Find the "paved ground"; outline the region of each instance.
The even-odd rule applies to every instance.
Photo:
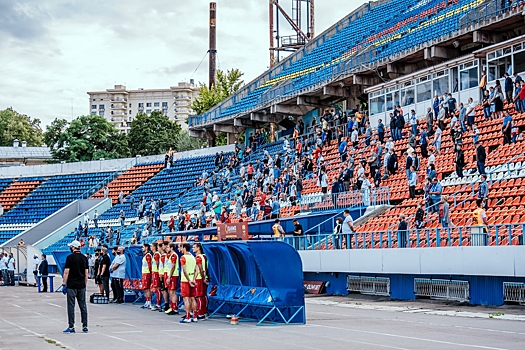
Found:
[[[63,335],[62,331],[66,326],[65,298],[61,293],[37,294],[35,288],[23,287],[1,287],[0,292],[0,349],[55,349],[59,348],[76,349],[160,349],[175,348],[182,345],[197,349],[411,349],[525,349],[525,308],[518,307],[490,309],[449,304],[422,302],[397,302],[359,297],[325,297],[307,298],[307,324],[303,326],[257,326],[247,322],[234,326],[225,319],[212,319],[193,324],[178,324],[178,316],[167,316],[157,312],[142,310],[137,306],[127,305],[96,305],[88,304],[90,332],[86,334]],[[80,323],[78,312],[76,321]]]

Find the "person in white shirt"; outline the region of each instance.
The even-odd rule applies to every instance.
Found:
[[[412,109],[409,117],[409,121],[411,125],[413,135],[417,135],[418,134],[417,123],[417,116],[415,112],[416,111]]]
[[[86,212],[83,217],[83,221],[84,225],[88,225],[89,224],[89,220],[90,220],[89,216]]]
[[[474,103],[472,98],[469,98],[468,101],[467,109],[466,113],[467,117],[467,124],[471,129],[472,127],[472,126],[475,122],[475,112],[476,104]]]
[[[351,135],[351,141],[354,149],[355,148],[358,146],[358,132],[357,127],[354,126]]]
[[[33,273],[35,280],[35,287],[37,286],[36,281],[37,281],[38,269],[40,262],[38,255],[34,255],[33,259],[32,268]]]
[[[1,253],[0,254],[0,270],[2,275],[2,279],[3,281],[2,286],[6,286],[7,284],[8,277],[7,276],[7,254]]]
[[[428,160],[428,165],[433,164],[435,165],[435,159],[436,159],[434,154],[432,150],[430,150],[429,153],[430,154]]]
[[[437,155],[440,155],[440,150],[442,135],[442,129],[438,126],[436,129],[434,136],[434,141],[433,143],[436,150]]]
[[[93,221],[96,229],[97,227],[98,229],[98,213],[96,209],[94,212]]]
[[[144,242],[146,241],[144,240],[148,237],[149,233],[149,232],[146,225],[144,225],[141,235],[141,241]]]
[[[320,176],[319,179],[319,186],[321,187],[323,195],[327,193],[328,183],[328,178],[325,171],[322,171]]]
[[[392,149],[394,148],[394,144],[392,139],[391,136],[385,144],[385,149],[388,150]]]
[[[355,231],[355,228],[353,224],[353,220],[348,209],[344,209],[344,218],[345,216],[342,226],[342,234],[345,239],[346,239],[348,248],[351,249],[352,247],[352,242]]]
[[[4,209],[1,203],[0,204],[0,215],[1,217],[4,213]]]
[[[11,252],[7,258],[6,267],[7,265],[7,285],[11,286],[15,286],[14,273],[16,266],[15,259],[12,252]]]
[[[122,247],[118,247],[116,254],[110,267],[113,279],[112,281],[113,289],[114,302],[121,305],[124,301],[124,296],[123,281],[125,278],[126,261],[126,257],[124,253],[124,247],[120,246]]]

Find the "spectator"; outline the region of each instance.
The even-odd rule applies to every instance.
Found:
[[[440,103],[439,108],[440,108],[437,117],[438,124],[437,125],[439,129],[443,130],[445,127],[445,118],[447,114],[447,111],[445,107],[444,103]]]
[[[473,213],[473,221],[472,225],[476,227],[472,229],[471,233],[472,235],[472,240],[478,240],[470,243],[474,244],[477,243],[476,245],[487,245],[487,235],[488,231],[486,227],[488,225],[487,214],[483,208],[485,204],[483,199],[477,199],[476,202],[477,207]]]
[[[35,254],[33,257],[32,268],[32,270],[35,282],[34,286],[36,287],[37,286],[36,282],[37,280],[38,270],[40,262],[38,258],[38,255]]]
[[[493,107],[494,114],[495,118],[501,118],[503,113],[504,101],[504,95],[501,89],[501,87],[497,87],[494,91],[491,100],[491,104]],[[492,91],[492,86],[491,89]]]
[[[93,222],[96,229],[98,229],[98,213],[96,209],[94,212],[93,218]]]
[[[442,138],[442,128],[438,125],[434,134],[434,139],[433,144],[435,148],[437,155],[439,155],[441,154],[440,150]]]
[[[395,141],[396,140],[397,140],[396,121],[396,116],[394,116],[391,112],[390,114],[390,130],[391,140]]]
[[[521,102],[521,110],[524,111],[525,109],[525,80],[521,80],[521,90],[520,88],[519,98]]]
[[[340,158],[342,163],[346,162],[347,158],[348,146],[346,139],[346,137],[343,137],[339,146],[339,148]]]
[[[451,93],[448,93],[448,110],[449,116],[452,115],[454,115],[457,107],[457,102],[455,98],[453,97]]]
[[[101,253],[102,257],[100,262],[99,265],[99,270],[97,275],[99,280],[101,283],[105,292],[105,294],[109,301],[109,282],[110,272],[109,268],[111,264],[110,258],[109,258],[107,250],[107,247],[102,247]]]
[[[384,142],[385,128],[384,123],[383,125],[382,119],[379,119],[378,122],[377,130],[378,134],[379,141],[382,143]]]
[[[482,100],[482,107],[483,105],[484,115],[485,119],[489,120],[491,117],[491,99],[490,92],[487,90],[485,90]]]
[[[299,238],[305,235],[302,226],[297,219],[294,219],[293,222],[294,228],[293,232],[294,240],[294,247],[297,249],[303,249],[304,247],[304,242]]]
[[[333,231],[333,240],[332,238],[333,244],[335,249],[340,249],[341,245],[340,243],[342,231],[343,220],[341,217],[337,217],[335,221],[336,224]]]
[[[424,211],[422,205],[422,203],[418,203],[417,206],[417,210],[415,216],[414,222],[415,226],[416,229],[420,229],[423,227],[424,223]]]
[[[458,177],[463,178],[463,168],[465,165],[464,153],[462,149],[462,145],[457,143],[456,148],[456,156],[455,160],[456,168],[456,173]]]
[[[118,196],[118,200],[120,204],[123,204],[124,202],[124,192],[121,190]]]
[[[42,254],[42,257],[41,255],[42,260],[39,265],[38,268],[38,272],[40,276],[43,287],[42,292],[46,292],[48,291],[47,280],[47,276],[49,275],[48,268],[48,263],[46,258],[46,254]]]
[[[122,210],[121,209],[119,218],[120,220],[121,228],[123,228],[125,224],[125,216],[126,218],[124,210]]]
[[[431,212],[439,212],[439,203],[441,202],[442,188],[441,184],[440,183],[437,178],[438,177],[434,177],[432,180],[432,185],[429,190],[428,195],[429,193],[429,208],[426,208]]]
[[[522,104],[525,101],[521,101],[520,98],[521,86],[519,82],[517,81],[515,81],[514,86],[515,84],[513,100],[515,110],[519,112],[521,112],[525,111],[525,108],[521,108],[523,107]]]
[[[485,204],[485,209],[488,209],[488,200],[489,186],[487,182],[487,175],[483,173],[480,177],[480,183],[478,191],[478,199],[483,200]]]
[[[418,131],[417,124],[417,116],[414,109],[412,109],[410,113],[409,120],[409,122],[411,126],[412,135],[415,137],[416,136]]]
[[[427,130],[428,130],[430,134],[430,132],[432,129],[432,128],[434,121],[434,117],[433,112],[431,107],[428,107],[427,109],[426,118]]]
[[[368,162],[370,169],[370,176],[373,178],[375,178],[375,174],[379,166],[380,162],[378,154],[374,151],[372,151],[372,153],[368,160]]]
[[[397,172],[398,166],[398,159],[396,154],[392,148],[389,153],[390,153],[390,156],[388,158],[388,166],[387,164],[388,176],[393,175]]]
[[[16,266],[15,257],[14,259],[13,252],[10,252],[8,257],[6,258],[7,276],[7,285],[10,286],[15,286],[15,282],[14,273]]]
[[[398,110],[401,111],[398,115],[396,121],[396,130],[397,140],[401,140],[402,136],[402,131],[405,125],[405,120],[400,107],[399,108]]]
[[[109,190],[108,186],[106,186],[108,185],[104,186],[104,198],[108,198]]]
[[[476,155],[475,157],[477,165],[477,168],[480,175],[485,174],[485,170],[486,152],[484,146],[479,143],[479,140],[475,142],[476,151]]]
[[[510,144],[512,140],[511,139],[512,124],[513,120],[512,118],[507,111],[504,111],[504,117],[502,127],[502,132],[504,136],[504,140],[503,144]]]
[[[410,166],[408,174],[408,184],[409,188],[410,198],[413,199],[415,198],[415,190],[417,183],[417,175],[414,165]]]
[[[473,101],[473,99],[469,97],[468,100],[468,104],[466,108],[467,109],[465,113],[467,117],[467,124],[470,128],[471,127],[474,125],[475,119],[475,111],[476,105]],[[462,130],[465,132],[466,130],[466,128]]]
[[[511,103],[513,99],[513,81],[509,73],[505,71],[504,75],[505,79],[504,84],[505,95],[507,103]]]
[[[414,151],[416,148],[416,137],[414,133],[410,131],[407,132],[408,136],[408,143],[409,147],[413,149]]]
[[[420,144],[421,154],[423,158],[428,158],[428,139],[427,141],[428,136],[427,132],[422,128],[421,127],[420,134],[420,138],[419,142]]]
[[[436,119],[438,118],[440,107],[440,100],[438,94],[436,94],[433,100],[433,107],[432,105],[433,111],[433,118]],[[435,124],[434,123],[433,120],[431,125]]]
[[[460,102],[459,107],[459,123],[461,127],[461,129],[464,133],[466,130],[467,119],[466,115],[467,109],[462,102]]]
[[[67,295],[68,328],[64,329],[64,333],[75,333],[75,299],[77,302],[81,312],[82,330],[84,333],[88,333],[88,316],[85,297],[86,293],[86,288],[88,276],[88,262],[86,257],[80,253],[80,244],[77,240],[69,244],[72,253],[66,259],[62,285],[63,287],[63,293]]]
[[[6,253],[0,252],[0,269],[2,277],[2,286],[6,286],[8,285],[8,281],[7,262],[8,256]]]
[[[372,138],[372,129],[369,122],[366,122],[365,125],[366,130],[365,133],[365,143],[368,147],[369,146]]]
[[[407,246],[407,235],[408,225],[405,219],[405,215],[400,213],[399,217],[398,232],[398,248],[406,248]]]
[[[483,96],[483,93],[486,91],[487,79],[486,71],[484,70],[482,70],[482,75],[479,82],[478,87],[480,90],[480,96]]]
[[[440,220],[442,227],[443,228],[447,228],[451,227],[453,228],[454,226],[450,219],[450,209],[448,201],[448,196],[443,194],[442,199],[442,206],[439,211]]]
[[[356,149],[358,145],[358,138],[359,134],[358,133],[357,126],[354,126],[351,135],[351,140],[353,148]]]
[[[322,193],[325,194],[327,193],[328,183],[328,177],[325,170],[321,170],[321,173],[318,179],[318,186],[321,187]]]

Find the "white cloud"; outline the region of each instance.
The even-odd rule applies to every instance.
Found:
[[[0,2],[0,84],[0,110],[11,106],[20,112],[42,120],[45,126],[56,117],[71,119],[73,110],[73,117],[90,112],[87,91],[103,90],[116,84],[125,84],[130,88],[165,88],[190,79],[207,82],[207,59],[202,63],[198,71],[194,71],[208,49],[208,1],[156,0],[151,1],[129,0],[125,2],[97,0],[84,1],[58,0],[21,0]],[[263,73],[268,65],[268,2],[257,0],[217,0],[218,60],[222,69],[237,68],[243,71],[247,82]],[[360,5],[356,0],[316,1],[316,33],[320,33]],[[282,29],[283,35],[292,33]]]

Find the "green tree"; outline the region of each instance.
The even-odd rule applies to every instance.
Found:
[[[70,162],[97,160],[101,158],[110,159],[128,157],[130,154],[126,135],[119,132],[112,123],[108,122],[104,117],[95,115],[81,116],[77,118],[70,123],[63,119],[55,119],[46,129],[44,136],[45,143],[49,147],[54,160]]]
[[[128,136],[129,144],[133,155],[139,154],[143,156],[161,154],[165,153],[170,147],[178,151],[177,146],[177,139],[182,127],[176,122],[172,121],[160,111],[154,111],[149,115],[142,113],[137,114],[132,123],[130,132]]]
[[[237,69],[230,69],[225,74],[222,70],[218,70],[216,74],[216,86],[209,87],[202,83],[200,83],[199,92],[199,96],[192,102],[191,107],[197,114],[201,114],[207,111],[237,91],[242,85],[244,81],[241,79],[244,73]]]
[[[42,130],[40,126],[40,119],[33,119],[26,115],[21,114],[10,108],[4,110],[0,110],[0,146],[11,146],[14,140],[17,139],[20,141],[26,141],[28,146],[42,146]]]
[[[176,139],[176,145],[175,147],[176,151],[181,152],[199,149],[206,146],[206,141],[198,138],[191,137],[187,130],[182,130],[178,135]]]

